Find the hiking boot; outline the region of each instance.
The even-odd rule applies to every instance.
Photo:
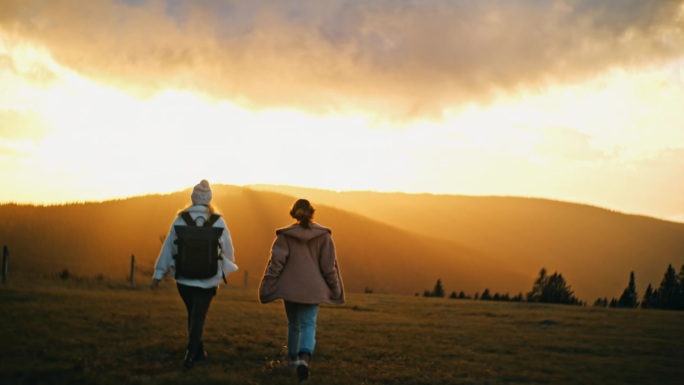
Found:
[[[194,357],[194,361],[197,362],[206,361],[208,356],[208,355],[204,349],[201,349]]]
[[[304,361],[300,360],[292,360],[292,358],[289,362],[288,366],[289,368],[292,372],[296,372],[297,367]]]
[[[298,367],[297,365],[296,371],[299,381],[301,382],[305,381],[309,379],[309,369],[308,364],[304,361],[303,360],[298,362]]]
[[[194,367],[195,359],[192,357],[191,356],[189,351],[186,351],[186,353],[185,357],[183,361],[183,366],[188,370],[192,369]]]

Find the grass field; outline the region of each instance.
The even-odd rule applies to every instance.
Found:
[[[518,303],[504,303],[371,294],[349,294],[346,306],[320,308],[316,350],[312,363],[311,384],[683,384],[684,375],[684,312],[605,309]],[[163,282],[159,290],[152,292],[142,282],[136,289],[102,280],[46,279],[40,281],[12,283],[0,288],[1,321],[0,334],[0,384],[291,384],[297,381],[283,363],[283,349],[286,325],[281,303],[260,305],[253,290],[223,287],[211,305],[204,340],[210,358],[187,373],[181,367],[186,337],[184,308],[172,281]]]

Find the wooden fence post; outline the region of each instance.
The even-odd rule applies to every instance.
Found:
[[[135,257],[132,253],[131,257],[130,274],[130,280],[131,286],[135,286],[135,276],[134,278],[135,270]]]
[[[9,253],[7,245],[3,245],[3,251],[2,272],[2,281],[3,285],[6,284],[8,271],[8,261]]]

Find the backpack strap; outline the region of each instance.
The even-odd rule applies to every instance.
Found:
[[[188,226],[197,226],[197,224],[196,220],[193,220],[189,212],[186,211],[181,213],[181,218],[185,221]],[[204,221],[203,224],[204,227],[211,227],[220,217],[220,215],[212,213],[209,217],[209,218]]]
[[[213,213],[210,216],[203,224],[204,227],[212,227],[215,222],[220,218],[220,215]],[[220,242],[219,244],[219,248],[221,248]]]
[[[188,226],[196,226],[196,223],[192,218],[189,212],[185,211],[180,214],[181,218],[185,221]]]
[[[208,219],[204,222],[203,226],[207,227],[211,227],[220,217],[220,215],[212,213]]]

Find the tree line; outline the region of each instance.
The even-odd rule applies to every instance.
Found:
[[[449,296],[450,299],[465,299],[484,300],[499,301],[522,302],[557,303],[564,304],[584,304],[574,296],[570,284],[569,286],[562,275],[556,272],[551,275],[548,275],[546,268],[542,268],[530,291],[524,296],[522,292],[512,296],[508,293],[503,294],[499,293],[491,293],[490,289],[486,288],[482,293],[476,292],[472,297],[465,294],[462,290],[458,295],[454,290]],[[445,292],[440,279],[438,279],[432,291],[426,289],[423,294],[424,297],[445,297]]]
[[[481,300],[504,301],[523,302],[523,297],[522,293],[512,296],[508,293],[503,294],[497,293],[492,294],[490,290],[487,287],[481,294],[477,291],[472,297],[463,291],[456,293],[456,291],[452,291],[448,298],[453,299],[468,299]],[[423,294],[424,297],[445,297],[446,295],[440,279],[438,279],[433,290],[425,290]],[[415,296],[419,296],[417,292]]]
[[[630,277],[628,285],[619,298],[612,298],[609,302],[607,297],[599,298],[595,301],[594,306],[606,307],[623,308],[661,309],[668,310],[684,310],[684,264],[677,273],[671,263],[666,270],[660,283],[659,287],[654,289],[650,282],[640,302],[636,288],[634,271],[630,273]]]
[[[629,283],[619,298],[612,298],[609,302],[607,297],[599,298],[594,302],[594,306],[621,308],[634,308],[676,310],[684,310],[684,264],[678,274],[670,263],[665,273],[659,287],[655,289],[649,284],[640,302],[636,287],[634,271],[630,273]],[[549,275],[546,269],[542,268],[534,282],[531,290],[524,295],[520,293],[514,296],[497,293],[492,294],[488,288],[481,293],[476,292],[473,297],[461,291],[457,295],[456,291],[452,291],[448,298],[453,299],[468,299],[518,302],[531,302],[576,305],[586,306],[586,303],[576,298],[571,287],[560,273],[556,272]],[[433,289],[423,291],[423,297],[446,297],[446,292],[439,278]]]

